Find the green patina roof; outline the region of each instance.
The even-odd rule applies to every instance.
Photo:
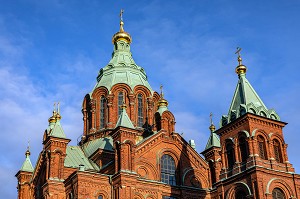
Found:
[[[51,136],[61,138],[66,138],[66,136],[62,127],[60,123],[60,120],[55,121],[57,122],[50,122],[48,128],[47,127],[47,132],[48,136]]]
[[[99,170],[99,167],[94,163],[87,158],[82,150],[80,146],[67,146],[67,150],[66,151],[67,155],[65,159],[64,164],[65,167],[78,168],[80,164],[81,165],[84,165],[85,169],[92,170]]]
[[[97,150],[100,148],[101,149],[112,151],[113,151],[113,139],[110,137],[103,137],[105,138],[100,138],[93,140],[90,141],[86,143],[82,146],[82,148],[86,156],[89,157]]]
[[[157,111],[160,115],[164,114],[162,113],[168,110],[168,107],[163,105],[159,106],[159,107]]]
[[[239,74],[239,80],[236,87],[235,91],[229,110],[228,115],[223,115],[222,118],[221,123],[221,127],[241,116],[245,114],[246,113],[251,113],[259,115],[265,117],[277,120],[281,120],[280,119],[277,113],[272,109],[268,109],[258,95],[247,79],[245,75],[246,74]]]
[[[213,147],[221,147],[220,140],[217,134],[213,132],[212,132],[210,136],[206,145],[205,150],[209,149]]]
[[[93,90],[101,86],[105,87],[109,90],[116,84],[120,83],[124,83],[130,86],[132,90],[138,85],[142,85],[148,88],[152,93],[153,91],[151,87],[148,82],[146,74],[143,68],[137,65],[133,59],[130,50],[130,44],[123,40],[119,40],[114,45],[114,50],[110,62],[103,68],[100,71],[97,78],[97,82]]]
[[[26,151],[26,158],[20,170],[21,171],[33,172],[34,170],[34,169],[31,162],[30,158],[30,154],[28,150],[28,154]]]
[[[120,114],[116,125],[115,128],[120,126],[130,128],[135,129],[128,115],[127,116],[126,108],[123,108],[121,114]]]

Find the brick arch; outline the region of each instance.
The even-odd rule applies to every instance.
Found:
[[[209,182],[207,176],[205,176],[201,170],[195,168],[189,167],[184,173],[182,179],[183,185],[187,186],[191,186],[190,185],[188,181],[188,180],[192,180],[194,177],[200,181],[201,187],[197,187],[200,188],[208,188],[209,186]]]
[[[270,136],[270,140],[273,141],[275,139],[279,141],[281,145],[285,144],[285,142],[283,138],[283,137],[276,133],[270,133],[269,136]]]
[[[126,84],[122,83],[119,83],[115,85],[111,88],[110,93],[114,93],[113,94],[117,92],[119,90],[125,90],[127,94],[127,95],[133,92],[132,91],[132,90],[130,86]]]
[[[159,180],[159,176],[157,168],[152,164],[149,161],[145,160],[140,160],[137,164],[136,162],[137,168],[137,172],[138,174],[138,169],[141,167],[147,169],[148,173],[148,177],[147,179]],[[152,179],[151,177],[152,175]]]
[[[167,111],[169,110],[165,111],[162,113],[161,120],[162,122],[161,127],[169,132],[169,133],[175,131],[175,118],[173,114],[169,111]],[[162,121],[166,119],[167,120],[166,122]]]
[[[288,185],[289,184],[282,179],[280,178],[273,178],[267,183],[266,192],[265,194],[272,194],[273,189],[278,188],[282,190],[286,197],[286,198],[290,198],[296,195],[293,192],[292,188]]]
[[[160,97],[159,93],[155,91],[153,94],[154,109],[154,111],[155,113],[158,109],[157,105],[159,104],[157,104],[160,98]]]
[[[152,96],[151,95],[151,91],[146,87],[141,85],[136,85],[138,86],[135,86],[133,90],[135,94],[141,93],[148,97]]]
[[[97,88],[93,91],[92,96],[93,99],[97,99],[100,98],[103,94],[103,96],[107,96],[109,92],[107,88],[103,86]]]
[[[268,135],[264,130],[260,129],[254,129],[251,134],[251,137],[257,137],[258,135],[262,135],[263,136],[265,140],[270,141],[270,139]]]
[[[176,182],[177,185],[180,181],[180,163],[180,155],[174,150],[170,148],[166,148],[164,149],[163,149],[157,153],[158,156],[157,161],[158,165],[157,163],[158,176],[159,175],[158,179],[160,182],[161,174],[161,159],[163,156],[164,155],[168,155],[172,157],[175,163],[176,170],[175,174]]]
[[[242,130],[238,132],[239,137],[241,134],[244,134],[248,139],[250,136],[249,132],[245,130]]]
[[[98,199],[98,196],[101,196],[99,195],[103,196],[103,199],[108,199],[109,197],[109,195],[106,191],[102,190],[98,190],[94,192],[96,193],[94,195],[96,199]]]
[[[235,199],[235,193],[240,190],[242,190],[248,195],[246,196],[250,196],[252,195],[251,190],[247,183],[243,182],[235,182],[227,192],[226,197],[226,199]]]

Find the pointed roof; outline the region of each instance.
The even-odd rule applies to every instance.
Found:
[[[120,114],[116,125],[115,128],[120,126],[130,128],[135,129],[134,126],[131,121],[126,111],[126,105],[124,105],[122,106],[122,110],[121,114]]]
[[[247,81],[246,75],[247,67],[242,64],[242,59],[240,55],[240,47],[237,52],[238,54],[238,65],[236,68],[236,72],[238,75],[239,80],[238,81],[234,94],[228,113],[228,115],[222,115],[221,127],[232,121],[245,114],[246,113],[250,113],[258,115],[276,120],[280,120],[278,114],[272,109],[268,109],[265,105],[248,80]]]
[[[124,83],[130,86],[132,90],[138,85],[142,85],[148,88],[152,93],[153,91],[149,83],[148,84],[147,76],[144,69],[136,64],[132,56],[130,49],[130,44],[132,40],[130,34],[124,31],[123,12],[121,10],[120,28],[119,32],[115,33],[113,37],[114,50],[112,54],[112,58],[106,66],[99,71],[97,78],[97,82],[93,90],[99,87],[104,86],[109,90],[116,84],[120,83]]]
[[[24,161],[22,166],[20,170],[20,171],[33,172],[34,170],[34,169],[31,162],[30,158],[30,154],[29,147],[28,147],[26,152],[25,155],[26,156],[25,161]]]
[[[213,132],[211,132],[211,134],[206,145],[205,150],[207,150],[213,147],[221,147],[220,140],[217,134]]]

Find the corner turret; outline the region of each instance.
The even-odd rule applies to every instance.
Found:
[[[242,59],[240,54],[241,48],[237,48],[236,54],[238,54],[238,65],[235,70],[238,75],[239,80],[230,106],[229,111],[227,115],[223,115],[221,121],[221,127],[226,125],[231,122],[243,115],[247,113],[250,113],[275,120],[281,121],[279,115],[272,109],[268,109],[258,95],[247,79],[246,76],[247,67],[242,64]]]

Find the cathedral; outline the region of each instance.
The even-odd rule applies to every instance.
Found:
[[[237,75],[237,84],[228,113],[220,118],[220,128],[216,128],[212,121],[209,128],[210,134],[207,144],[200,155],[195,149],[195,144],[193,140],[187,142],[175,129],[175,118],[168,106],[168,102],[165,98],[162,89],[158,92],[154,91],[148,82],[145,70],[134,62],[130,49],[132,38],[124,29],[124,23],[121,16],[120,25],[120,30],[112,36],[113,49],[112,58],[106,66],[100,69],[95,86],[89,93],[84,96],[82,105],[83,123],[83,133],[76,146],[69,146],[70,139],[65,135],[58,104],[54,109],[47,128],[41,136],[43,148],[38,157],[35,167],[32,166],[29,148],[25,154],[25,161],[16,175],[18,195],[18,199],[244,199],[248,198],[259,199],[283,199],[300,198],[300,175],[296,174],[292,164],[288,161],[287,147],[283,134],[283,127],[288,123],[282,122],[275,110],[267,108],[246,77],[247,67],[243,65],[239,48],[237,53],[238,61],[235,71]]]

